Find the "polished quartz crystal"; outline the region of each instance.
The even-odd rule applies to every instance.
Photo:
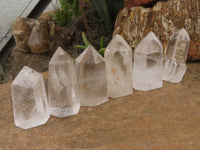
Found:
[[[77,76],[79,87],[80,98],[81,106],[96,106],[108,101],[107,86],[106,75],[105,62],[103,57],[96,51],[94,47],[90,45],[91,46],[88,46],[76,60],[76,68]]]
[[[187,56],[189,47],[190,39],[189,35],[188,34],[184,28],[182,28],[173,35],[170,40],[169,43],[166,53],[166,54],[164,62],[164,69],[163,80],[164,80],[175,83],[179,83],[182,79],[187,69],[186,64]]]
[[[65,117],[77,114],[79,111],[80,107],[80,103],[78,91],[78,87],[76,75],[75,70],[74,62],[70,55],[66,52],[60,47],[59,47],[54,54],[50,61],[49,66],[48,88],[48,90],[49,106],[51,111],[51,115],[62,118]]]
[[[163,74],[163,48],[161,43],[158,39],[153,32],[150,32],[137,46],[135,50],[134,58],[133,73],[133,87],[137,90],[146,91],[151,90],[162,87],[163,86],[163,82],[162,78]]]
[[[38,126],[46,123],[50,116],[50,115],[47,102],[47,97],[43,78],[41,74],[30,68],[26,66],[25,66],[19,73],[15,79],[12,83],[11,87],[12,95],[13,107],[14,115],[15,125],[23,129],[26,129]]]
[[[133,91],[132,84],[132,50],[125,40],[119,35],[117,34],[112,40],[107,47],[105,53],[106,68],[107,74],[108,89],[108,93],[109,97],[115,98],[124,96],[131,95]]]

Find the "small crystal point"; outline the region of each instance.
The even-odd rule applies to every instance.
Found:
[[[65,117],[77,114],[79,111],[80,107],[80,103],[78,93],[78,87],[76,75],[75,70],[74,62],[70,55],[66,52],[60,47],[59,47],[54,54],[50,61],[49,66],[48,88],[49,106],[51,111],[51,115],[62,118]]]
[[[30,68],[26,66],[19,72],[19,73],[15,79],[12,83],[11,87],[12,95],[13,107],[14,113],[15,125],[23,129],[27,129],[41,125],[46,123],[50,116],[48,107],[47,100],[46,92],[43,78],[41,74]]]
[[[117,34],[112,40],[107,47],[105,53],[106,68],[107,74],[108,89],[108,93],[109,97],[115,98],[130,95],[133,93],[132,82],[132,50],[125,40],[119,35]]]
[[[137,46],[135,50],[134,58],[133,73],[133,87],[138,90],[145,91],[151,90],[162,87],[163,85],[162,74],[163,76],[163,60],[162,62],[163,56],[163,48],[161,43],[158,39],[153,32],[150,32]]]
[[[76,65],[77,75],[79,87],[80,98],[81,106],[96,106],[108,101],[107,86],[106,75],[105,62],[103,57],[96,51],[94,47],[90,45],[91,46],[88,46],[76,60]]]
[[[173,34],[169,42],[164,62],[164,69],[163,80],[165,80],[174,83],[179,83],[182,79],[187,69],[186,64],[187,56],[189,47],[190,39],[189,35],[188,34],[184,28],[183,28]]]

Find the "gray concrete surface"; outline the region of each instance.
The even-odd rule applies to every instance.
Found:
[[[21,17],[26,17],[38,2],[40,0],[0,0],[0,52],[1,50],[11,36],[11,29],[13,24],[16,19],[16,18]],[[52,0],[52,2],[45,11],[53,10],[54,9],[54,5],[56,5],[56,0]]]

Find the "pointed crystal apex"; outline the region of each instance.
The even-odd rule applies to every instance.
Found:
[[[164,62],[164,69],[163,80],[165,80],[174,83],[179,83],[182,79],[187,69],[186,64],[186,63],[188,52],[190,42],[190,38],[188,34],[184,28],[181,29],[175,33],[174,33],[170,39],[166,53],[165,59]]]
[[[41,74],[30,68],[26,66],[19,72],[19,73],[13,82],[11,86],[12,95],[13,107],[14,117],[15,121],[15,125],[23,129],[26,129],[38,126],[43,124],[46,123],[50,116],[49,109],[48,109],[46,92],[43,78]]]
[[[145,91],[151,90],[162,87],[163,85],[162,74],[163,76],[163,48],[161,43],[158,39],[153,32],[150,32],[138,45],[135,50],[134,58],[133,75],[133,87],[138,90]]]
[[[96,64],[104,62],[104,59],[97,51],[92,45],[89,45],[84,51],[76,60],[76,62],[83,63],[94,64],[92,63]]]
[[[74,60],[71,58],[71,57],[63,48],[59,47],[58,47],[56,51],[52,57],[49,63],[49,64],[54,65],[52,64],[56,65],[68,63]]]
[[[124,96],[131,95],[133,91],[132,88],[132,50],[125,40],[119,35],[116,35],[111,41],[106,48],[105,53],[106,69],[107,75],[108,89],[108,93],[109,97],[115,98]]]
[[[78,90],[77,78],[76,77],[74,62],[70,55],[61,48],[59,47],[53,56],[49,65],[48,90],[49,104],[49,106],[51,110],[51,115],[62,118],[65,117],[77,114],[79,112],[80,104]]]
[[[42,75],[36,71],[31,68],[27,66],[24,66],[20,71],[12,83],[13,84],[19,85],[23,84],[23,82],[27,83],[22,86],[30,87],[33,87],[39,78],[43,76]]]
[[[176,38],[176,39],[183,40],[190,41],[190,37],[186,30],[183,28],[179,30],[175,33],[173,33],[175,34],[171,36],[173,37],[169,40],[172,40]]]
[[[109,48],[109,45],[119,45],[119,47],[122,43],[124,47],[125,45],[126,49],[118,49],[121,51],[128,51],[126,50],[131,51],[132,51],[131,47],[129,45],[124,39],[123,37],[118,34],[116,34],[109,44],[108,46]]]
[[[135,52],[139,52],[145,54],[150,54],[155,52],[159,52],[160,50],[161,48],[162,50],[162,43],[160,41],[153,32],[151,32],[136,46],[135,51]]]

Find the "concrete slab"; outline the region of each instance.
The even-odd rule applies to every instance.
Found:
[[[31,11],[34,7],[39,1],[40,0],[1,0],[0,3],[0,51],[9,39],[11,36],[11,29],[13,24],[16,19],[16,18],[21,17],[26,17]],[[56,0],[52,0],[52,2],[49,6],[45,11],[53,10],[54,9],[53,5],[56,5]]]

